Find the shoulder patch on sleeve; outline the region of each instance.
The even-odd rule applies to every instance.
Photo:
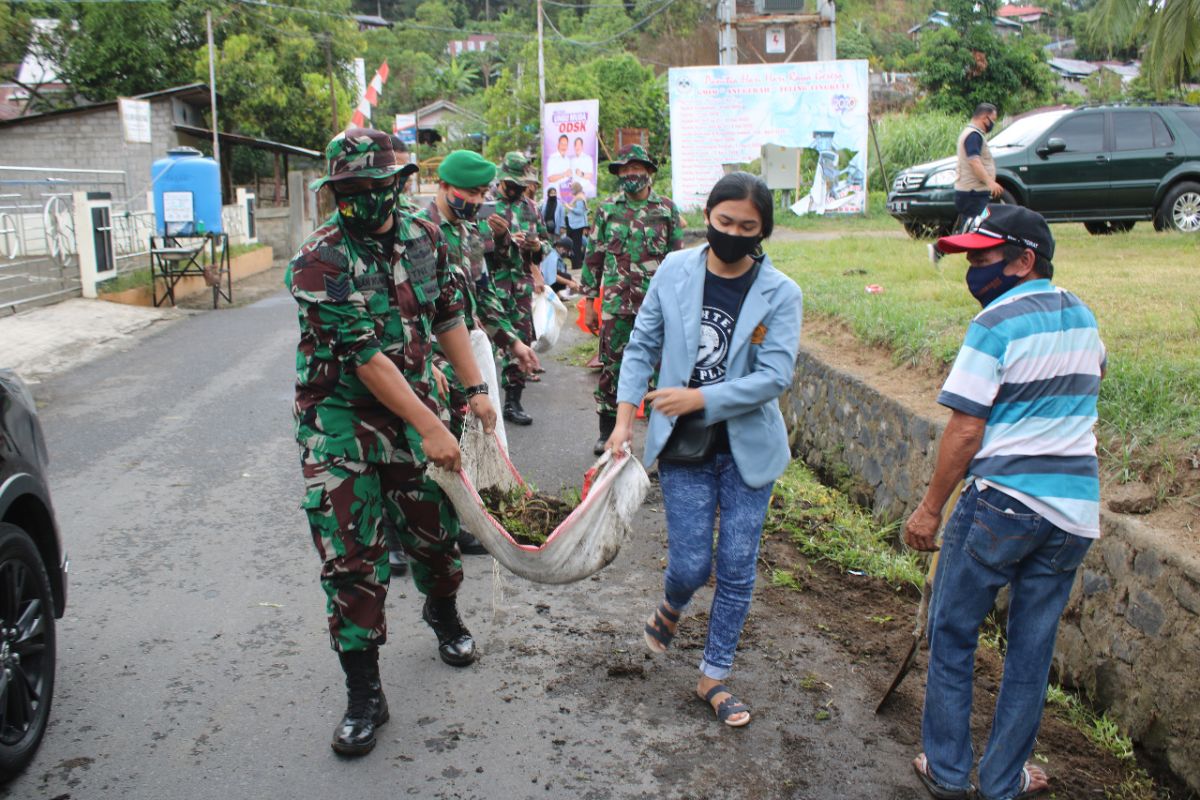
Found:
[[[339,248],[326,245],[321,245],[316,248],[314,255],[318,260],[336,267],[343,270],[349,266],[349,260],[343,251]]]

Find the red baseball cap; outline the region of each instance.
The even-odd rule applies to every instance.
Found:
[[[965,233],[940,238],[937,242],[937,249],[945,254],[989,249],[1006,244],[1012,244],[1030,249],[1048,261],[1053,258],[1055,243],[1045,219],[1039,214],[1023,207],[1009,204],[993,204],[988,206],[983,213],[971,220]]]

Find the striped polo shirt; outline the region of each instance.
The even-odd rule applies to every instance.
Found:
[[[970,324],[963,345],[938,398],[940,404],[986,421],[983,441],[968,470],[968,476],[1017,499],[1065,531],[1088,538],[1099,537],[1099,475],[1094,432],[1099,384],[1106,365],[1106,354],[1093,313],[1080,299],[1043,278],[1021,283],[984,308]]]

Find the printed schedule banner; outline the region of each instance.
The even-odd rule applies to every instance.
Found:
[[[795,187],[799,200],[791,208],[797,213],[860,213],[865,211],[868,131],[868,66],[865,60],[677,68],[669,69],[672,195],[675,202],[685,210],[702,208],[709,191],[725,172],[723,165],[743,165],[761,158],[763,144],[805,150],[797,161]]]
[[[599,100],[588,100],[548,103],[544,106],[543,131],[543,189],[555,187],[564,202],[570,202],[573,196],[573,185],[578,184],[587,198],[596,197],[596,178]]]

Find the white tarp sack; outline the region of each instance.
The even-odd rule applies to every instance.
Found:
[[[480,370],[483,381],[488,385],[488,396],[497,412],[501,410],[500,387],[495,357],[491,342],[483,330],[476,328],[470,332],[470,340],[473,354]],[[497,413],[496,426],[495,430],[501,446],[506,453],[508,451],[506,433],[502,414]]]
[[[484,435],[480,426],[475,422],[467,426],[461,441],[463,468],[456,474],[432,465],[428,468],[430,477],[441,487],[455,508],[464,527],[471,531],[498,562],[516,575],[538,583],[565,584],[586,578],[613,562],[629,532],[633,518],[649,490],[649,480],[639,460],[629,453],[615,459],[608,451],[586,472],[580,505],[538,546],[520,544],[489,514],[477,490],[492,487],[508,490],[525,485],[518,472],[501,449],[497,437]]]
[[[542,292],[534,295],[532,306],[532,314],[536,339],[532,347],[536,352],[543,353],[547,352],[556,344],[567,317],[567,309],[560,299],[548,285]]]

